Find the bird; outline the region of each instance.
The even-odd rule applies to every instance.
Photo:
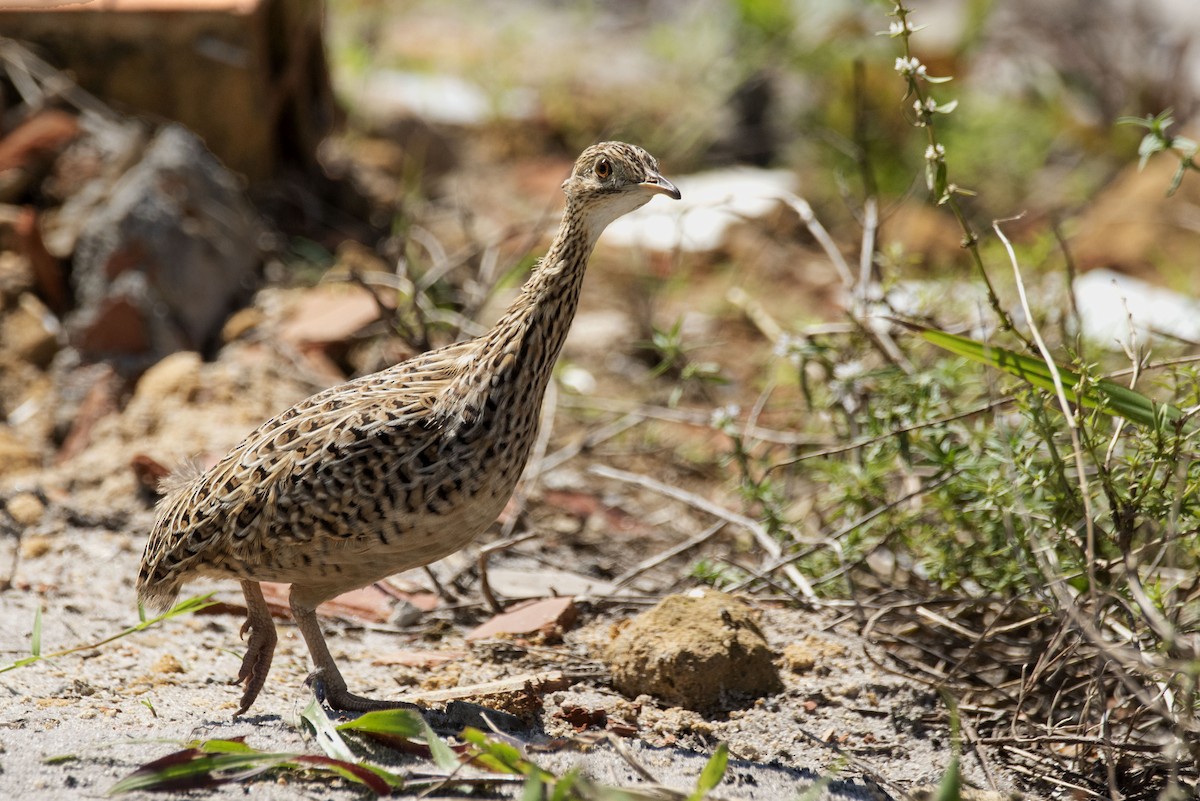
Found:
[[[545,390],[575,314],[588,261],[600,234],[610,223],[661,195],[680,200],[680,191],[661,174],[657,160],[641,147],[611,140],[584,149],[562,186],[567,202],[557,233],[510,306],[490,329],[478,337],[434,349],[387,368],[321,391],[266,421],[209,469],[184,465],[165,480],[136,580],[137,599],[145,607],[164,611],[172,607],[185,583],[198,577],[239,580],[248,611],[239,636],[250,639],[234,683],[243,689],[235,719],[249,711],[267,680],[278,636],[259,582],[290,583],[289,609],[309,652],[326,704],[337,711],[360,712],[411,705],[352,694],[327,646],[315,610],[324,601],[405,570],[425,566],[466,546],[496,520],[515,488],[536,437]]]

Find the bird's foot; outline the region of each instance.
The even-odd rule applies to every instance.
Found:
[[[351,718],[365,712],[380,710],[404,709],[415,713],[427,722],[434,731],[440,734],[458,735],[466,726],[486,730],[496,729],[505,732],[520,732],[528,728],[519,717],[512,714],[465,701],[449,701],[444,710],[426,708],[410,702],[372,699],[350,693],[341,682],[327,681],[322,670],[316,670],[307,677],[305,683],[312,688],[314,695],[328,715],[334,717]]]
[[[248,629],[251,634],[245,655],[236,678],[231,680],[230,684],[244,684],[244,689],[238,710],[234,714],[234,720],[245,713],[255,701],[262,688],[269,673],[277,640],[275,628],[269,621],[265,626],[254,625],[248,620],[242,625],[240,633],[244,637]]]

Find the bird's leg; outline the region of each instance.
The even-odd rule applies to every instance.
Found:
[[[246,712],[254,702],[264,684],[270,669],[277,640],[276,630],[259,584],[253,581],[241,581],[241,586],[247,605],[247,618],[239,631],[242,637],[250,630],[250,637],[245,656],[236,678],[232,683],[245,685],[239,708],[234,715],[235,719]]]
[[[348,691],[345,681],[329,651],[315,612],[319,599],[310,600],[302,589],[293,584],[290,596],[290,605],[293,617],[308,647],[315,669],[309,680],[320,682],[324,691],[325,703],[334,710],[340,711],[363,712],[373,710],[403,708],[416,709],[415,705],[406,703],[381,701],[354,695]]]
[[[349,693],[346,683],[329,651],[315,612],[318,600],[293,584],[290,596],[290,604],[293,617],[309,649],[315,669],[307,681],[313,685],[319,700],[334,712],[365,712],[377,710],[404,709],[410,710],[421,716],[437,731],[457,733],[467,726],[485,729],[495,726],[512,731],[524,728],[520,719],[508,713],[461,701],[454,701],[448,704],[445,711],[430,710],[409,702],[373,699]]]

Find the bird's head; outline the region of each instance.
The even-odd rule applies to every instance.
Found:
[[[660,174],[657,160],[641,147],[619,142],[604,142],[586,148],[576,161],[571,175],[562,185],[568,199],[568,206],[583,214],[592,233],[596,235],[615,219],[644,205],[657,193],[676,199],[680,198],[680,191]]]

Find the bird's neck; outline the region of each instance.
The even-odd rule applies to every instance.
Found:
[[[518,369],[532,369],[543,386],[562,347],[577,309],[580,291],[587,264],[599,232],[594,232],[583,214],[569,204],[558,232],[544,258],[539,262],[515,299],[490,334],[491,346],[514,354],[521,363]]]

